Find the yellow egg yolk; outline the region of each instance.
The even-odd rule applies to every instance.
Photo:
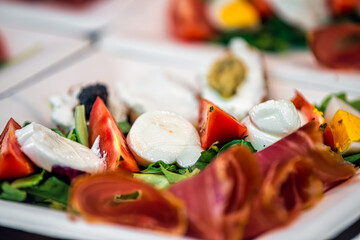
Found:
[[[220,15],[221,23],[222,27],[227,28],[243,28],[252,26],[257,23],[259,22],[260,18],[259,14],[255,8],[252,4],[246,1],[242,0],[238,0],[236,1],[230,1],[228,4],[224,5],[220,11]]]
[[[349,147],[352,142],[360,142],[360,118],[357,117],[352,114],[342,110],[338,110],[334,116],[331,122],[330,126],[333,133],[335,144],[335,146],[339,152],[343,152],[344,151]]]

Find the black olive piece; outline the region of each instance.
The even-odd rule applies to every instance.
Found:
[[[79,104],[85,106],[85,114],[86,120],[89,120],[91,110],[93,105],[95,101],[98,96],[102,99],[105,105],[107,105],[108,94],[106,86],[102,84],[97,83],[97,84],[87,86],[83,88],[78,96]]]

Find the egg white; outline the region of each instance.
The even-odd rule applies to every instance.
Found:
[[[207,78],[213,62],[204,68],[199,77],[202,88],[201,93],[202,97],[210,101],[238,119],[241,119],[245,117],[250,109],[255,105],[261,102],[265,97],[266,93],[266,89],[263,70],[263,64],[261,56],[259,52],[252,48],[242,39],[234,39],[230,45],[230,52],[245,64],[246,70],[246,74],[245,79],[242,84],[238,87],[234,96],[225,99],[215,90],[209,86]]]

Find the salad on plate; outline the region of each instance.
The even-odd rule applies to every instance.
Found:
[[[9,116],[9,120],[0,137],[0,199],[43,206],[67,212],[72,219],[81,218],[93,223],[105,223],[154,230],[174,235],[206,239],[252,239],[272,230],[289,224],[303,212],[319,203],[327,192],[355,175],[360,157],[360,106],[358,100],[349,101],[344,94],[332,94],[319,105],[313,105],[298,91],[292,99],[265,100],[265,86],[261,69],[249,68],[259,57],[250,48],[245,56],[240,56],[236,49],[246,52],[243,44],[238,43],[233,49],[199,75],[200,97],[191,97],[185,88],[179,91],[187,97],[188,112],[181,108],[181,97],[169,88],[179,88],[178,83],[167,83],[163,75],[157,81],[168,88],[160,89],[141,104],[130,97],[136,95],[136,89],[124,85],[116,98],[111,86],[98,84],[72,88],[68,94],[49,97],[52,108],[52,118],[58,127],[52,129],[35,122],[27,122],[21,125]],[[162,95],[161,91],[175,93],[166,95],[169,100],[160,101],[153,95]],[[245,95],[244,88],[259,96],[250,99],[240,97]],[[161,103],[162,109],[155,108],[156,103]],[[127,88],[132,94],[125,94]]]

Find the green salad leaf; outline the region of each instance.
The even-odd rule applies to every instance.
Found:
[[[76,133],[75,128],[71,130],[70,130],[66,137],[67,138],[75,142],[78,142],[77,134]]]
[[[220,152],[224,151],[225,150],[231,146],[236,145],[243,145],[247,147],[253,152],[257,152],[257,151],[253,146],[251,143],[251,142],[245,140],[246,137],[242,138],[244,139],[237,139],[230,142],[224,145],[220,150]]]
[[[122,133],[126,134],[130,131],[131,125],[128,121],[120,121],[122,122],[118,122],[118,125],[120,129],[122,132]]]
[[[138,173],[134,173],[133,176],[135,178],[143,181],[146,182],[160,190],[164,190],[168,188],[170,186],[170,182],[168,180],[164,175],[156,174],[150,174]]]
[[[344,160],[352,163],[358,165],[360,162],[360,153],[357,153],[352,155],[346,156],[344,156]]]
[[[194,169],[191,173],[187,168],[184,174],[180,174],[169,171],[166,169],[160,164],[160,165],[162,172],[169,182],[171,184],[175,183],[182,180],[186,179],[195,175],[199,173],[201,171],[198,169]]]
[[[272,17],[263,21],[261,25],[256,28],[245,29],[222,32],[218,34],[215,38],[210,40],[217,43],[227,44],[235,37],[240,37],[244,39],[251,45],[261,50],[273,52],[280,52],[294,48],[306,48],[307,42],[306,33],[301,30],[294,27],[281,20],[281,19],[276,17]]]
[[[25,200],[27,195],[26,192],[13,187],[7,182],[3,182],[1,185],[1,189],[2,191],[0,195],[0,199],[8,200],[12,201],[16,201],[21,202]]]
[[[52,202],[57,202],[65,206],[67,205],[68,195],[69,189],[69,185],[68,185],[60,180],[56,177],[52,176],[46,180],[42,183],[38,185],[29,187],[25,190],[27,193],[33,196],[42,198],[48,200]]]
[[[218,142],[214,142],[208,149],[202,152],[201,151],[201,155],[196,163],[192,166],[189,169],[192,171],[196,169],[202,170],[216,157],[219,152],[219,148],[217,146]]]
[[[149,173],[147,174],[161,173],[162,171],[162,167],[166,169],[167,170],[174,172],[177,172],[178,168],[175,164],[167,164],[164,162],[160,160],[154,163],[150,164],[147,168],[141,171],[141,173]]]
[[[324,98],[322,102],[318,105],[315,105],[315,106],[319,111],[324,112],[325,112],[326,108],[327,108],[328,104],[333,96],[334,96],[342,100],[350,105],[359,111],[360,111],[360,99],[357,99],[352,101],[348,100],[346,93],[342,92],[335,94],[331,94]]]
[[[43,179],[44,173],[45,175],[45,171],[44,169],[41,173],[32,175],[22,178],[17,179],[11,183],[11,187],[16,188],[24,188],[34,186],[39,184]]]

